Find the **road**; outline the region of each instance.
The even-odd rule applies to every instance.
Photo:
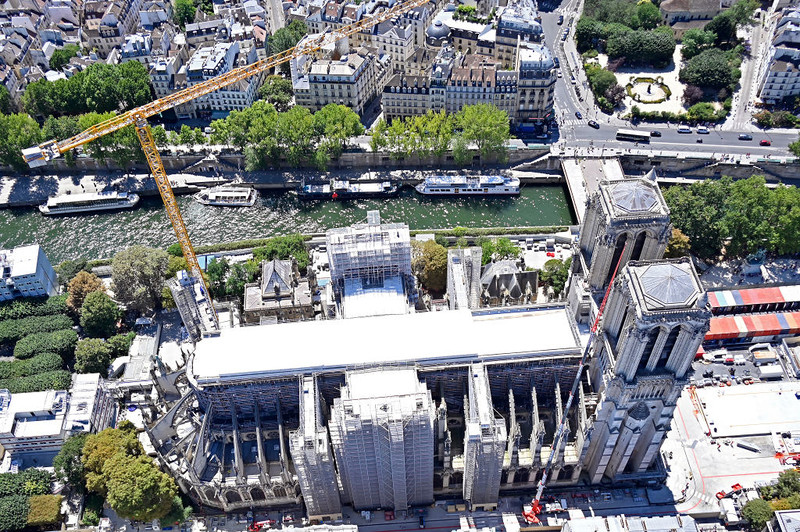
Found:
[[[285,25],[285,19],[281,0],[269,0],[267,7],[269,11],[269,20],[272,36],[279,29],[283,28]]]

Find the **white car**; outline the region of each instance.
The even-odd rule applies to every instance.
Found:
[[[703,126],[698,126],[696,131],[697,131],[698,134],[708,134],[710,133],[707,127]]]
[[[558,78],[562,78],[563,76],[561,71],[559,69],[557,72],[557,76]]]

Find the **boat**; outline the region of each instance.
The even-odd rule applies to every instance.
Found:
[[[329,183],[303,183],[298,191],[298,197],[305,199],[348,199],[367,198],[390,197],[398,194],[400,189],[399,185],[390,181],[375,181],[355,182],[345,179],[332,179]]]
[[[258,197],[258,191],[251,187],[223,185],[206,189],[199,192],[194,196],[196,200],[203,205],[216,206],[239,207],[249,207],[254,205]]]
[[[428,177],[414,188],[420,193],[426,195],[516,195],[520,193],[520,182],[519,178],[499,175],[489,175],[475,176],[459,175],[455,176],[437,175]]]
[[[45,204],[39,206],[40,212],[45,215],[76,214],[100,211],[133,208],[139,201],[139,195],[132,193],[112,191],[72,194],[61,195],[49,198]]]

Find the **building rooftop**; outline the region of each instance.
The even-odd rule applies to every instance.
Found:
[[[197,344],[188,374],[201,385],[252,377],[294,376],[307,371],[340,371],[349,367],[400,362],[468,363],[481,360],[490,363],[495,360],[580,354],[580,347],[574,322],[563,307],[544,307],[474,311],[464,310],[338,320],[312,321],[221,330],[219,337],[206,338]]]
[[[10,264],[11,268],[10,275],[13,277],[35,274],[37,269],[40,247],[37,243],[32,245],[19,246],[11,250],[0,250],[0,265],[7,260]],[[3,273],[0,269],[0,277]]]
[[[398,315],[407,314],[411,311],[406,297],[402,278],[398,276],[385,277],[381,286],[364,286],[363,278],[345,279],[345,285],[342,303],[343,318],[361,318],[373,316]]]
[[[794,509],[792,510],[788,510],[776,511],[775,514],[776,522],[781,532],[797,532],[800,528],[800,509]]]

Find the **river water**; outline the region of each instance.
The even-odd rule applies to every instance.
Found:
[[[406,222],[411,229],[449,228],[456,226],[472,227],[568,225],[574,222],[566,188],[561,185],[537,185],[524,187],[519,197],[433,198],[419,195],[410,188],[404,188],[399,197],[388,199],[336,201],[301,201],[294,192],[263,192],[253,208],[220,208],[200,205],[189,196],[178,197],[178,202],[193,243],[199,245],[254,238],[260,238],[296,232],[306,233],[319,232],[365,220],[367,210],[380,209],[383,221]],[[142,198],[138,207],[130,211],[65,217],[44,217],[35,208],[0,210],[0,247],[7,248],[22,244],[39,242],[53,264],[80,257],[91,259],[111,257],[115,252],[134,244],[165,248],[176,241],[159,197]]]

